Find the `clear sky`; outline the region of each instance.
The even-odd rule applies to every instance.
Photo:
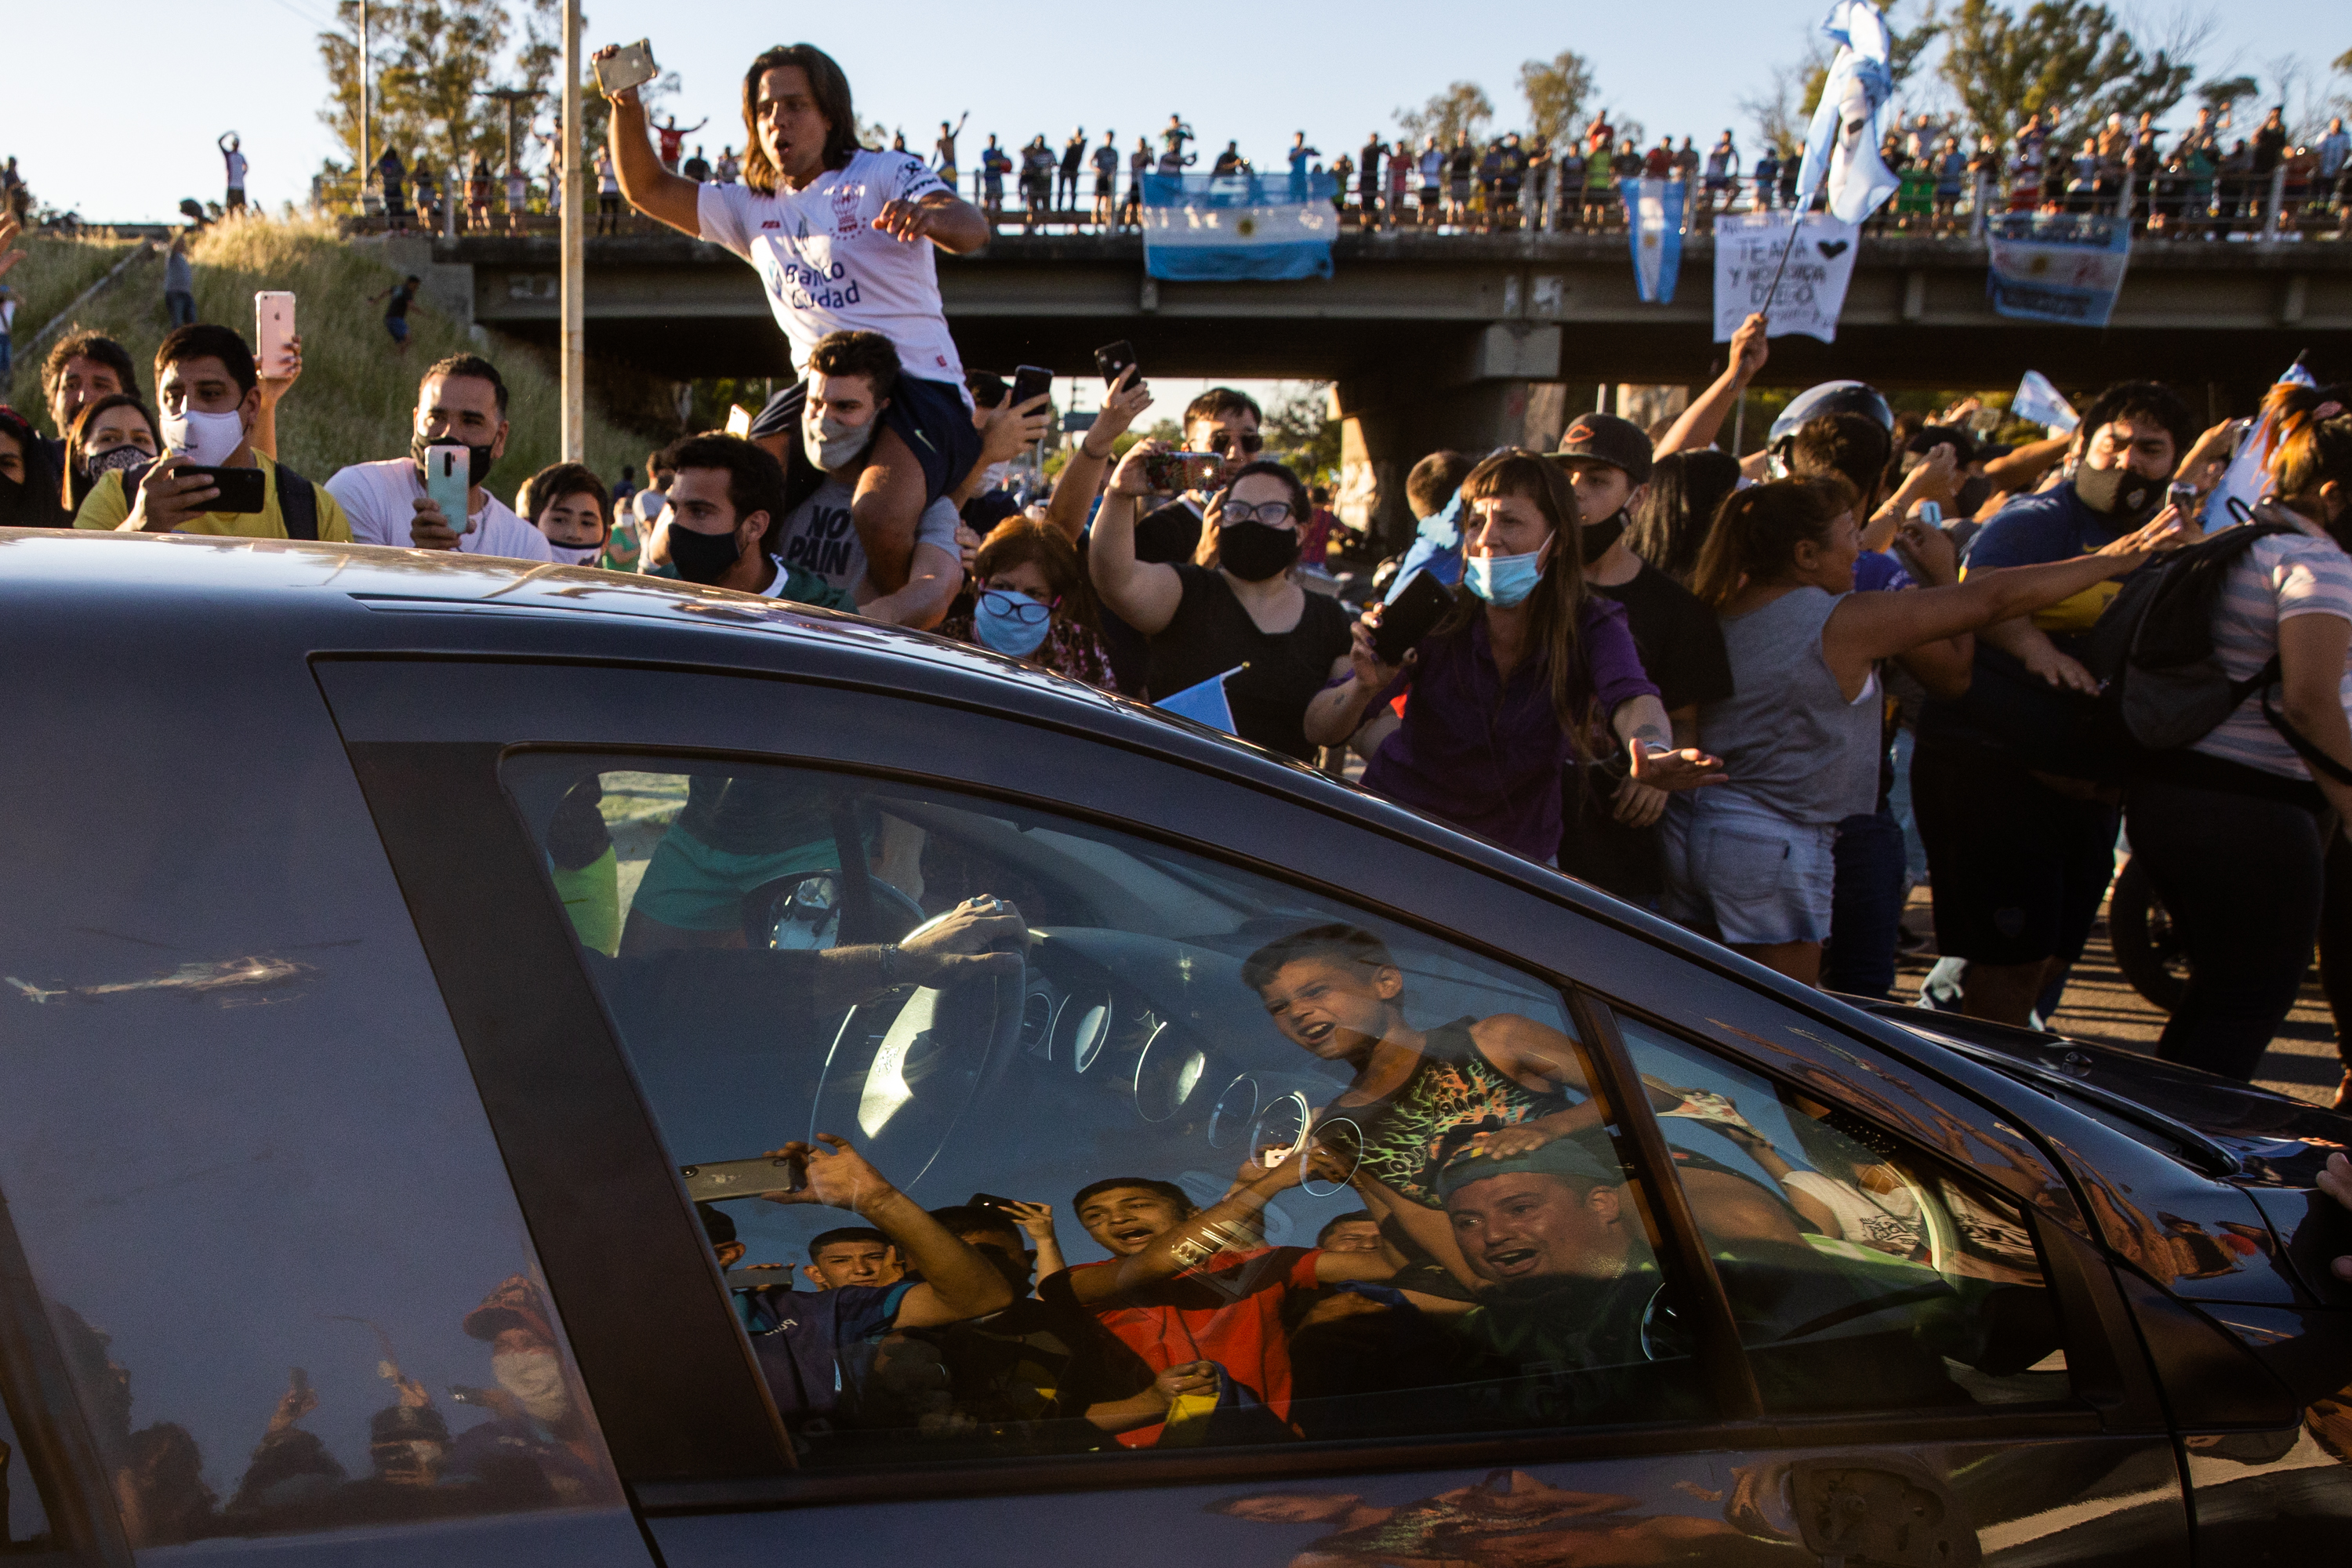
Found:
[[[1191,12],[1060,6],[1003,8],[929,0],[808,13],[709,0],[593,0],[584,34],[588,46],[650,36],[658,60],[681,76],[680,121],[712,121],[703,138],[710,155],[740,138],[739,73],[760,47],[804,36],[842,60],[863,117],[906,130],[911,146],[929,147],[940,120],[971,110],[964,162],[992,131],[1013,145],[1041,131],[1057,145],[1078,124],[1130,141],[1181,110],[1213,150],[1230,138],[1259,162],[1275,157],[1299,128],[1330,157],[1394,126],[1391,114],[1464,78],[1483,85],[1506,125],[1525,112],[1515,84],[1519,62],[1573,47],[1591,61],[1604,102],[1648,128],[1709,141],[1729,124],[1752,146],[1752,119],[1738,100],[1769,89],[1773,67],[1797,60],[1826,0],[1681,0],[1664,5],[1574,0],[1565,5],[1432,5],[1402,0]],[[331,0],[248,0],[196,10],[163,0],[116,0],[100,12],[27,0],[9,7],[0,108],[0,157],[13,153],[38,197],[97,221],[166,218],[183,195],[220,198],[219,132],[243,133],[254,199],[270,207],[299,198],[333,142],[316,117],[326,89],[315,37],[332,14]],[[2352,40],[2340,27],[2312,42],[2311,22],[2328,8],[2250,0],[2210,9],[2215,40],[2199,58],[2207,73],[2245,71],[2271,83],[2270,63],[2299,53],[2314,70]],[[1923,7],[1908,0],[1893,13],[1898,25]]]

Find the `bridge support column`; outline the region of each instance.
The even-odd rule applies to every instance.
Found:
[[[1376,377],[1342,379],[1331,390],[1332,413],[1342,421],[1342,470],[1338,511],[1351,525],[1370,529],[1386,551],[1402,550],[1415,526],[1405,500],[1404,480],[1413,464],[1432,451],[1448,447],[1481,456],[1503,445],[1550,450],[1572,414],[1570,388],[1558,381],[1561,333],[1559,328],[1512,322],[1486,326],[1462,359],[1446,367],[1401,367]]]

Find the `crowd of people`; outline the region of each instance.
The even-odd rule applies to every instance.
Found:
[[[94,529],[271,536],[485,554],[673,577],[939,631],[1093,687],[1154,700],[1214,688],[1241,739],[1307,763],[1360,759],[1362,787],[1669,915],[1798,980],[1866,997],[1890,994],[1915,844],[1933,891],[1938,964],[1927,1002],[2018,1025],[2050,1016],[2110,883],[2121,829],[2152,874],[2194,970],[2160,1047],[2168,1058],[2251,1078],[2324,931],[2333,993],[2352,913],[2334,813],[2352,805],[2352,738],[2341,705],[2352,583],[2337,538],[2352,479],[2352,418],[2335,393],[2282,384],[2265,406],[2276,449],[2210,630],[2239,700],[2158,747],[2117,731],[2114,696],[2127,671],[2093,646],[2119,582],[2189,542],[2242,431],[2233,420],[2204,429],[2167,386],[2128,382],[2097,395],[2071,436],[1996,447],[1953,412],[1923,422],[1858,383],[1829,383],[1790,402],[1762,452],[1735,458],[1714,442],[1769,354],[1761,317],[1739,329],[1722,374],[1663,428],[1597,412],[1571,419],[1553,451],[1429,452],[1405,481],[1419,532],[1389,577],[1367,571],[1352,602],[1329,592],[1328,511],[1266,445],[1263,410],[1238,389],[1212,387],[1181,411],[1180,443],[1130,437],[1153,396],[1136,367],[1122,370],[1047,494],[1025,500],[999,483],[1045,426],[1044,396],[1014,403],[1002,377],[965,367],[940,309],[933,256],[986,244],[991,220],[919,155],[861,147],[846,79],[808,45],[766,51],[746,71],[741,182],[698,180],[676,166],[680,132],[651,126],[633,90],[614,96],[606,162],[632,209],[738,254],[760,274],[800,375],[738,434],[694,432],[646,458],[642,489],[567,462],[524,478],[505,501],[490,486],[509,438],[505,382],[489,357],[460,353],[424,370],[407,453],[362,454],[318,481],[277,461],[276,410],[300,374],[299,341],[268,374],[235,329],[192,320],[168,334],[147,374],[101,333],[71,332],[46,357],[41,384],[54,436],[0,414],[7,521]],[[467,453],[464,516],[427,490],[423,458],[439,445]],[[228,510],[221,489],[232,469],[257,469],[257,506]]]

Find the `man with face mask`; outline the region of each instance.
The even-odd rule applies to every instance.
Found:
[[[326,487],[349,513],[355,542],[489,555],[543,562],[553,558],[546,536],[488,492],[484,484],[509,443],[508,391],[494,364],[478,356],[458,353],[430,366],[419,383],[409,457],[351,465],[332,475]],[[462,446],[468,450],[467,518],[450,520],[426,493],[424,474],[426,450],[436,445]]]
[[[810,352],[805,382],[774,400],[752,428],[752,439],[784,465],[791,504],[782,509],[774,543],[776,565],[819,579],[868,618],[928,629],[940,622],[961,585],[962,563],[956,536],[958,515],[950,495],[927,503],[917,522],[907,584],[886,595],[876,583],[854,512],[856,493],[901,376],[900,354],[889,340],[877,332],[856,331],[828,333]],[[690,575],[677,551],[677,530],[672,527],[673,558],[682,575]]]
[[[167,456],[143,468],[106,472],[90,489],[75,520],[76,527],[134,531],[177,532],[351,542],[352,531],[337,499],[257,448],[254,441],[264,399],[252,353],[238,333],[225,326],[200,323],[176,329],[163,341],[155,359],[161,417],[159,424]],[[223,512],[205,509],[221,495],[218,484],[201,468],[260,468],[265,500],[258,512]]]
[[[1718,620],[1690,591],[1633,553],[1623,536],[1633,510],[1645,496],[1653,468],[1652,442],[1640,427],[1615,416],[1595,413],[1574,417],[1552,458],[1565,470],[1578,502],[1585,582],[1593,591],[1622,605],[1645,674],[1656,684],[1678,747],[1695,744],[1698,705],[1731,697],[1734,683]],[[1622,755],[1612,755],[1605,764],[1566,775],[1560,868],[1632,901],[1651,905],[1664,890],[1664,870],[1658,828],[1667,795],[1626,776]]]
[[[774,555],[777,534],[773,521],[785,511],[784,472],[776,458],[759,443],[719,433],[685,437],[660,455],[659,462],[672,474],[661,536],[672,567],[684,581],[837,609],[853,608],[850,596],[812,573],[783,565]]]
[[[2109,582],[2032,616],[1995,624],[1976,634],[1971,679],[1963,697],[1927,703],[1918,723],[1912,776],[1915,813],[1930,863],[1938,952],[1968,962],[1960,1009],[1969,1015],[2023,1026],[2043,991],[2079,954],[2112,874],[2120,784],[2113,758],[2096,748],[2089,705],[2099,685],[2076,658],[2080,643],[2116,590]],[[2187,407],[2174,392],[2155,383],[2124,383],[2101,395],[2082,415],[2067,481],[2004,507],[1970,542],[1966,571],[2039,563],[2105,550],[2153,520],[2165,506],[2166,486],[2197,432]]]

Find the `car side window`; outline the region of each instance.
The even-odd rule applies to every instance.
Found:
[[[67,1562],[63,1544],[52,1531],[41,1493],[41,1483],[51,1479],[39,1475],[24,1445],[12,1413],[0,1403],[0,1556],[14,1560],[41,1561],[46,1557]],[[30,1390],[10,1391],[14,1398],[29,1397]]]
[[[1783,1414],[1883,1411],[1970,1405],[2006,1407],[2070,1400],[2071,1387],[2056,1305],[2022,1208],[1963,1172],[1846,1110],[1772,1080],[1652,1026],[1621,1015],[1619,1024],[1629,1055],[1647,1088],[1696,1220],[1727,1293],[1769,1412]]]
[[[522,752],[503,771],[711,1247],[752,1352],[805,1465],[848,1464],[1522,1430],[1704,1417],[1706,1399],[1646,1199],[1557,989],[1453,944],[1270,879],[1058,814],[930,788],[746,763]]]

